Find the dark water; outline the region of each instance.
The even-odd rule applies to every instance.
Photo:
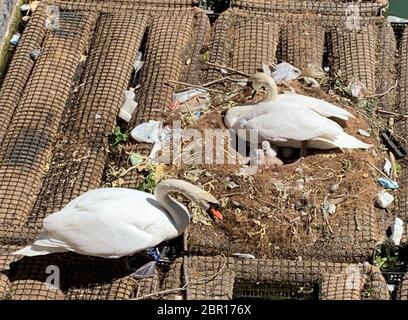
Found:
[[[390,0],[390,14],[394,16],[397,16],[403,18],[408,18],[408,0]]]

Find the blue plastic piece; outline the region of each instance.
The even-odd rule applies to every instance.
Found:
[[[399,184],[395,181],[389,179],[383,178],[379,178],[377,181],[380,185],[386,189],[390,189],[394,190],[399,188]]]

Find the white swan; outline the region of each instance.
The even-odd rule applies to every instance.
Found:
[[[85,255],[107,258],[117,258],[132,255],[136,253],[155,246],[164,241],[172,239],[183,233],[190,221],[190,215],[186,207],[172,198],[169,193],[181,193],[197,204],[214,218],[222,220],[222,216],[218,209],[218,201],[209,193],[185,181],[171,179],[160,182],[155,189],[155,195],[131,189],[119,188],[113,188],[97,189],[87,192],[68,203],[63,209],[48,216],[43,221],[44,231],[33,244],[15,252],[16,255],[33,256],[44,255],[52,253],[73,251]]]
[[[324,109],[319,111],[319,107],[315,106],[311,108],[304,103],[289,101],[283,101],[278,99],[278,89],[274,80],[267,73],[257,73],[251,78],[253,89],[258,90],[264,87],[267,91],[267,95],[264,101],[254,105],[235,107],[229,110],[225,117],[225,123],[228,127],[236,130],[238,129],[255,130],[258,134],[258,139],[271,141],[275,145],[281,147],[286,147],[301,148],[301,155],[304,155],[306,147],[310,148],[327,150],[336,148],[347,149],[361,148],[366,149],[371,146],[344,132],[343,128],[335,122],[323,116],[332,113]]]

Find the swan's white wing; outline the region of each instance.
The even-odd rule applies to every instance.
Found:
[[[245,105],[241,106],[237,106],[230,109],[229,109],[225,115],[224,120],[226,127],[231,129],[236,128],[236,125],[240,118],[253,111],[254,109],[254,105]]]
[[[247,120],[242,120],[240,125],[244,128],[257,130],[260,136],[268,140],[275,141],[285,141],[289,140],[300,141],[305,141],[320,137],[326,137],[331,139],[342,133],[343,129],[336,123],[304,107],[290,104],[279,104],[279,106],[270,107],[268,112],[254,117]]]
[[[64,242],[67,246],[78,253],[95,256],[116,257],[128,255],[156,245],[161,242],[177,235],[177,232],[152,195],[137,191],[128,189],[111,188],[93,190],[75,199],[68,205],[60,211],[53,214],[44,219],[44,229],[48,237]]]
[[[288,93],[284,94],[279,94],[276,103],[291,103],[299,105],[303,105],[308,108],[316,112],[325,117],[335,117],[340,119],[347,120],[350,118],[353,118],[353,115],[347,111],[341,108],[323,100],[308,96],[292,93]]]

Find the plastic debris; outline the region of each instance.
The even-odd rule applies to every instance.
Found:
[[[188,90],[173,94],[173,98],[169,108],[172,109],[176,108],[178,105],[186,102],[195,97],[202,96],[208,96],[208,91],[204,89],[197,88],[193,88]]]
[[[323,204],[322,207],[322,213],[325,215],[331,215],[335,213],[336,211],[336,205],[329,200],[326,199]]]
[[[150,159],[155,159],[157,154],[163,147],[167,142],[168,139],[172,132],[170,128],[166,127],[167,128],[162,128],[162,122],[160,121],[151,120],[141,124],[137,126],[131,131],[131,135],[136,141],[141,142],[154,144],[148,157]]]
[[[232,256],[244,259],[255,259],[255,256],[251,254],[235,253],[233,253]]]
[[[395,156],[397,159],[401,159],[405,157],[407,154],[406,150],[402,147],[400,143],[394,138],[389,130],[385,129],[381,131],[381,135],[385,144]]]
[[[21,13],[23,16],[27,15],[30,9],[30,5],[28,4],[24,4],[22,5],[21,5],[20,9]]]
[[[392,168],[392,164],[390,160],[386,158],[385,157],[385,162],[383,167],[383,171],[388,175],[386,176],[391,176]]]
[[[386,189],[390,189],[394,190],[399,188],[399,184],[395,181],[390,179],[384,178],[381,178],[377,179],[377,181],[380,185]]]
[[[137,153],[131,153],[129,157],[130,161],[133,166],[137,165],[143,162],[144,160],[143,156],[141,154]]]
[[[129,89],[131,90],[126,90],[124,96],[124,103],[120,111],[119,116],[119,117],[127,122],[130,122],[133,113],[136,109],[138,105],[138,104],[135,100],[135,93],[133,89]]]
[[[394,16],[388,16],[387,19],[388,22],[391,23],[408,23],[408,19],[398,17]]]
[[[400,245],[404,229],[403,228],[403,222],[400,218],[396,217],[394,223],[391,227],[391,234],[390,238],[395,244],[396,245]]]
[[[367,95],[367,90],[365,84],[362,83],[357,77],[353,77],[349,83],[347,88],[351,93],[353,97],[357,98],[361,98]]]
[[[33,61],[37,61],[39,57],[41,54],[41,49],[35,49],[30,53],[30,57]]]
[[[298,79],[301,75],[301,70],[286,62],[283,62],[276,65],[274,65],[274,71],[270,74],[271,76],[274,80],[279,82],[284,81],[292,81]],[[265,69],[264,66],[263,69]]]
[[[369,137],[371,136],[370,133],[369,133],[366,131],[362,129],[358,129],[357,132],[359,134],[365,137]]]
[[[21,34],[20,33],[16,33],[11,37],[10,42],[13,45],[17,45],[21,38]]]
[[[304,77],[304,80],[307,85],[313,88],[319,88],[320,86],[320,85],[317,81],[317,80],[311,77]]]
[[[142,61],[142,56],[143,56],[142,52],[137,52],[136,57],[136,58],[133,65],[134,69],[134,75],[132,83],[135,84],[137,75],[139,71],[140,71],[144,64],[144,61]]]
[[[147,122],[141,124],[137,126],[131,131],[131,135],[135,140],[139,142],[150,143],[155,143],[159,141],[159,134],[162,128],[162,123],[161,121],[149,120],[151,121]]]
[[[376,197],[376,202],[379,207],[384,209],[388,207],[394,200],[394,196],[386,191],[384,190],[380,190],[382,191],[379,191]]]
[[[150,262],[149,262],[138,269],[133,273],[130,276],[136,279],[142,279],[152,277],[154,276],[156,268],[156,261],[152,261]]]

